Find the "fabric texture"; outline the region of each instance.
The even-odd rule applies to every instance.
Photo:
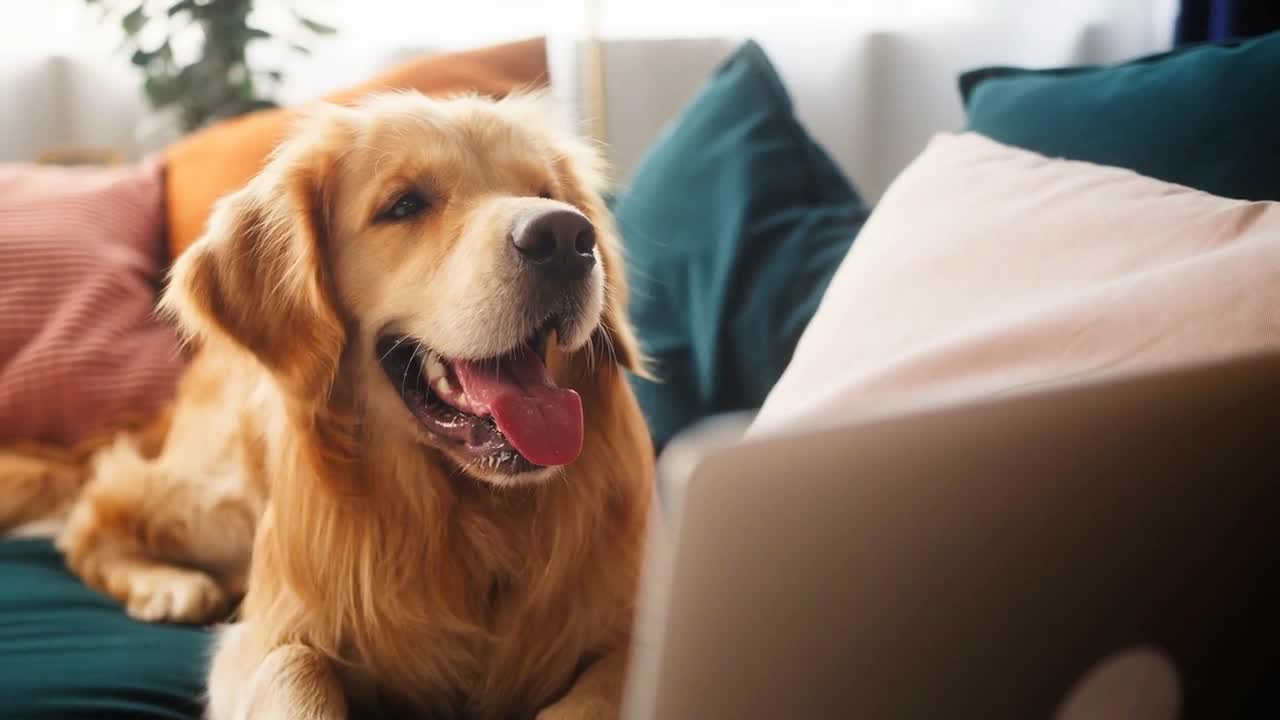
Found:
[[[613,207],[627,252],[632,316],[643,348],[653,361],[658,383],[636,378],[633,384],[659,450],[676,432],[712,414],[759,407],[786,365],[831,276],[869,212],[850,183],[796,119],[788,95],[761,47],[750,41],[727,59],[649,151]]]
[[[214,201],[244,184],[264,165],[269,152],[286,136],[297,111],[293,109],[273,109],[249,114],[221,122],[187,136],[164,151],[168,170],[167,197],[170,257],[176,257],[200,236]],[[375,91],[414,90],[433,95],[475,92],[496,97],[517,90],[545,85],[548,77],[545,43],[542,37],[464,52],[425,56],[408,62],[358,86],[332,94],[324,100],[347,104]]]
[[[975,70],[961,75],[960,88],[967,107],[969,129],[1005,143],[1048,155],[1127,168],[1149,176],[1231,198],[1251,200],[1280,200],[1280,163],[1269,160],[1280,156],[1280,95],[1274,90],[1275,78],[1280,76],[1280,32],[1245,42],[1192,46],[1114,66],[1032,70],[998,67]]]
[[[1179,12],[1175,28],[1175,43],[1182,44],[1195,42],[1232,40],[1260,35],[1280,29],[1280,5],[1270,0],[1181,0]]]
[[[171,398],[184,362],[174,330],[154,318],[153,310],[163,270],[163,169],[157,161],[141,165],[103,168],[69,168],[28,165],[0,165],[0,442],[33,441],[69,445],[128,419],[145,419]]]
[[[201,699],[210,638],[206,630],[182,626],[138,623],[128,618],[111,599],[90,590],[66,570],[61,557],[48,541],[25,539],[0,541],[0,665],[0,720],[194,720],[202,716]]]
[[[835,276],[792,361],[749,430],[749,437],[845,423],[862,417],[1155,369],[1280,350],[1280,203],[1234,201],[1144,177],[1126,170],[1054,159],[1002,145],[975,134],[937,136],[887,191]]]

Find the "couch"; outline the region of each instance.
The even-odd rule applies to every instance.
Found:
[[[837,328],[866,327],[899,360],[931,349],[923,334],[930,316],[928,306],[913,306],[906,324],[875,323],[866,311],[847,327],[839,305],[822,304],[840,266],[864,268],[863,255],[893,243],[857,243],[862,231],[885,238],[892,221],[876,207],[904,193],[900,173],[938,131],[968,128],[1028,155],[1017,161],[1061,171],[1069,161],[1037,154],[1038,144],[1052,141],[1014,122],[1065,92],[1067,109],[1103,91],[1111,101],[1129,91],[1128,108],[1141,106],[1146,93],[1189,91],[1181,75],[1159,73],[1180,63],[1220,68],[1207,76],[1241,78],[1240,67],[1276,69],[1279,35],[1252,44],[1193,49],[1115,66],[1058,68],[1045,72],[985,67],[956,90],[958,70],[982,64],[981,27],[954,46],[936,39],[964,35],[961,27],[901,40],[890,35],[866,35],[840,66],[848,72],[879,62],[926,69],[905,85],[891,88],[869,81],[819,108],[816,100],[830,92],[789,79],[805,72],[774,71],[772,45],[720,40],[609,44],[600,68],[583,67],[578,45],[548,45],[548,71],[563,80],[553,91],[586,114],[592,107],[610,109],[600,127],[622,179],[611,201],[634,260],[652,280],[681,259],[645,243],[673,216],[652,217],[645,209],[663,197],[647,194],[680,181],[692,187],[741,187],[765,200],[721,203],[711,226],[729,246],[763,252],[784,236],[804,253],[782,253],[770,264],[736,264],[715,244],[697,247],[706,266],[746,280],[717,284],[652,285],[636,308],[642,343],[664,333],[653,318],[670,317],[669,309],[644,302],[705,298],[705,292],[735,292],[741,299],[680,328],[649,348],[689,402],[668,413],[669,390],[635,381],[658,436],[660,497],[669,495],[665,480],[680,477],[708,450],[732,444],[748,432],[765,432],[756,410],[788,401],[784,394],[818,403],[814,372],[791,359],[819,357]],[[0,645],[25,662],[0,671],[0,717],[20,707],[22,717],[194,717],[207,638],[204,629],[131,625],[109,601],[81,587],[61,569],[56,554],[41,540],[11,540],[0,543],[0,572],[14,580],[0,596]],[[1110,163],[1160,186],[1141,190],[1159,195],[1181,191],[1174,183],[1220,190],[1221,175],[1158,163],[1168,152],[1158,143],[1137,144],[1140,150]],[[1062,37],[1057,49],[1023,48],[1010,56],[1057,58],[1048,65],[1102,59],[1117,49],[1084,32]],[[695,147],[720,118],[739,119],[749,143],[712,148],[673,176],[675,148]],[[1253,213],[1238,203],[1278,201],[1271,169],[1255,162],[1240,193],[1220,199],[1231,212]],[[1107,143],[1053,147],[1052,154],[1107,167]],[[1171,127],[1189,138],[1217,136],[1218,123],[1240,118],[1228,112]],[[1280,104],[1251,95],[1248,117],[1261,125],[1280,118]],[[896,259],[875,277],[910,281],[916,258]],[[999,375],[1001,354],[981,342],[959,345],[988,361],[982,367]],[[611,73],[604,98],[591,98],[585,78],[598,71]],[[648,54],[693,70],[664,86],[655,79],[673,77],[670,65],[635,61]],[[1245,162],[1244,141],[1217,151],[1232,162]],[[742,308],[806,309],[800,314],[743,314]],[[156,256],[158,270],[182,247],[169,242]],[[771,175],[803,168],[795,181],[770,185]],[[1093,366],[1053,365],[1054,374],[1090,372]],[[774,153],[780,147],[804,162],[779,164]],[[963,252],[957,250],[952,277],[964,277]],[[791,264],[798,256],[820,259],[805,269]],[[1156,117],[1135,125],[1151,137]],[[979,386],[982,393],[1003,392],[1000,384]],[[650,103],[679,112],[638,110]],[[710,237],[702,231],[687,234],[691,243]],[[784,371],[787,393],[773,391]],[[807,284],[787,282],[803,269]],[[939,230],[914,228],[921,239]],[[1018,382],[1052,380],[1041,374]],[[981,327],[987,315],[968,318]],[[803,180],[821,178],[815,190]],[[79,661],[93,654],[93,667]],[[726,157],[740,164],[707,160]]]

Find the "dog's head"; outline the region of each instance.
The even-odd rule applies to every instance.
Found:
[[[584,425],[580,375],[618,366],[638,369],[640,359],[624,312],[625,287],[618,244],[599,191],[599,160],[590,146],[552,123],[543,98],[521,95],[495,102],[472,97],[434,101],[413,93],[375,96],[353,108],[327,106],[311,113],[250,184],[219,202],[205,236],[176,262],[166,302],[195,337],[231,342],[255,355],[295,403],[320,411],[337,396],[366,428],[429,446],[475,477],[499,483],[535,481],[574,461],[583,447]]]

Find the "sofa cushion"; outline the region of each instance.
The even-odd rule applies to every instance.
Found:
[[[761,47],[750,41],[725,61],[644,157],[628,186],[612,203],[628,256],[633,320],[645,351],[651,357],[658,383],[636,378],[633,384],[658,448],[684,427],[715,413],[758,407],[786,365],[831,276],[867,215],[867,208],[833,162],[797,121],[788,95]]]
[[[183,361],[175,332],[152,315],[163,268],[163,169],[157,162],[102,168],[71,168],[31,165],[0,165],[0,445],[31,440],[68,446],[130,420],[145,420],[171,398]]]
[[[1230,200],[1114,168],[1049,158],[971,134],[937,136],[889,188],[835,276],[792,361],[752,425],[750,436],[843,423],[862,417],[1164,367],[1191,364],[1280,349],[1280,203]]]
[[[285,136],[295,115],[291,109],[276,109],[255,112],[213,125],[183,138],[165,151],[168,173],[167,194],[170,254],[174,258],[200,236],[215,199],[245,184],[264,164],[268,154]],[[456,53],[424,56],[410,61],[360,85],[331,94],[326,100],[338,103],[352,102],[374,91],[411,90],[437,95],[472,91],[497,97],[521,88],[533,88],[546,83],[548,72],[544,39],[538,38]]]
[[[1123,167],[1150,176],[1231,198],[1280,201],[1280,131],[1280,93],[1274,92],[1275,78],[1280,76],[1280,32],[1249,41],[1189,46],[1110,67],[1077,67],[1041,70],[998,67],[975,70],[960,77],[960,88],[967,106],[968,128],[1002,142],[1048,155]]]
[[[33,539],[11,539],[0,542],[0,666],[0,720],[193,720],[200,717],[209,639],[207,630],[183,626],[144,624],[130,620],[113,600],[90,590],[64,568],[61,557],[48,541]]]

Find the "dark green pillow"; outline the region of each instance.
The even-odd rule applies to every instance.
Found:
[[[183,626],[141,624],[128,618],[117,603],[87,588],[65,569],[61,557],[48,541],[23,539],[0,541],[0,718],[19,720],[151,720],[192,720],[201,717],[209,634],[205,630]]]
[[[634,379],[634,387],[659,449],[678,431],[710,414],[759,407],[787,364],[832,275],[869,211],[834,163],[797,122],[787,92],[760,46],[749,41],[725,61],[646,155],[626,189],[612,203],[627,252],[633,320],[660,382]]]
[[[999,67],[971,71],[960,76],[960,90],[966,104],[969,128],[1001,142],[1048,155],[1126,168],[1151,177],[1192,187],[1220,196],[1251,200],[1280,200],[1280,55],[1280,32],[1248,41],[1188,46],[1114,66],[1033,70]]]

